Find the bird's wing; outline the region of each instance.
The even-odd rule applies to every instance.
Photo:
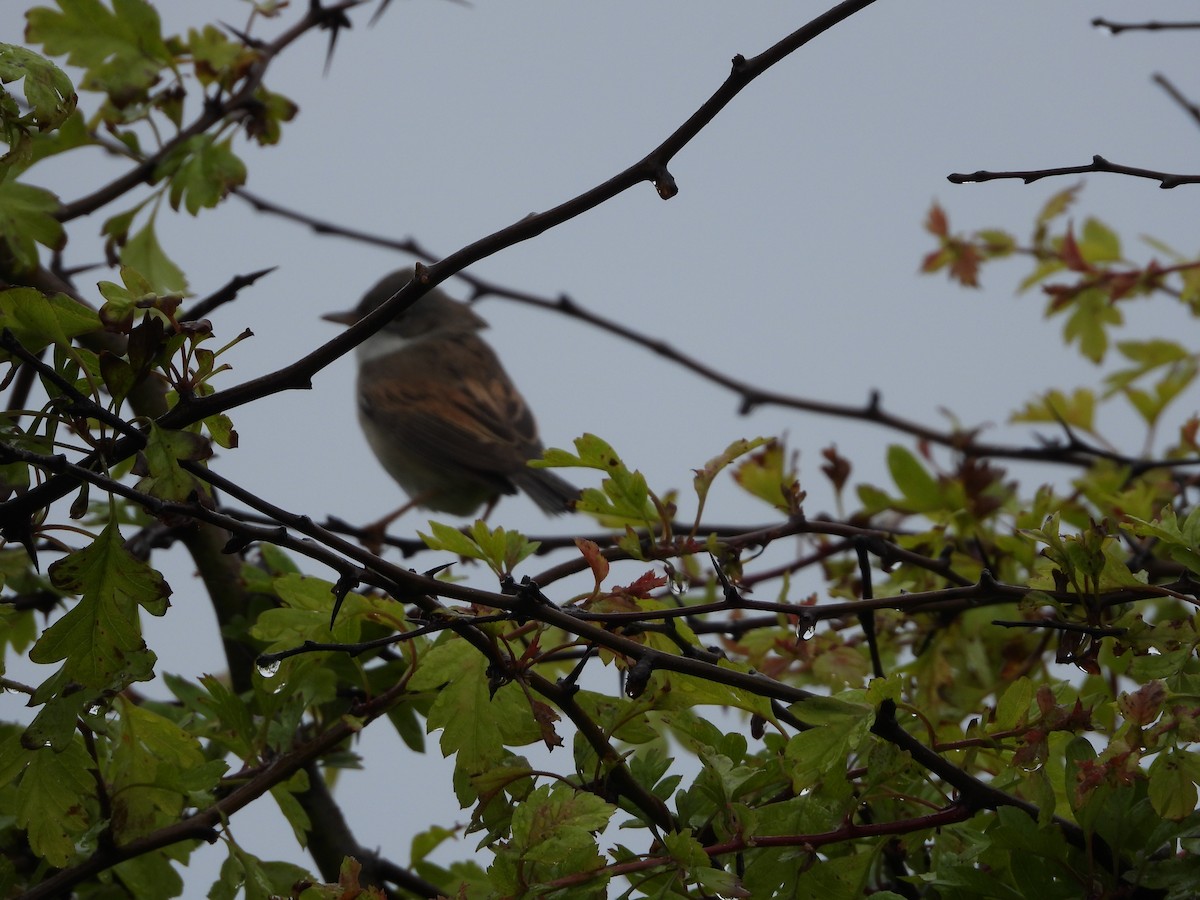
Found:
[[[488,345],[472,333],[415,343],[398,355],[369,362],[365,366],[388,367],[386,372],[365,372],[360,385],[360,402],[364,415],[431,468],[449,470],[465,468],[486,478],[500,476],[505,479],[525,468],[525,462],[540,455],[542,448],[532,414]],[[445,342],[453,340],[457,346],[454,353],[446,353]]]

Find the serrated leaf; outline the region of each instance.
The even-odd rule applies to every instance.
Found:
[[[811,698],[793,706],[793,711],[801,721],[808,721],[808,717],[825,719],[826,723],[795,735],[789,739],[785,753],[790,769],[793,789],[798,792],[821,783],[837,782],[831,785],[836,791],[844,782],[848,761],[868,735],[874,712],[869,706],[850,710],[813,702],[819,698]],[[834,698],[820,698],[827,701]]]
[[[144,98],[149,88],[158,81],[160,71],[173,63],[173,56],[162,39],[160,19],[154,8],[144,0],[114,0],[111,11],[98,0],[57,0],[59,10],[37,6],[27,13],[26,40],[41,44],[49,56],[67,56],[67,62],[86,70],[80,83],[82,87],[107,93],[114,106],[119,109]]]
[[[48,571],[53,584],[63,591],[82,595],[78,603],[44,632],[30,652],[30,661],[47,664],[65,660],[63,672],[84,687],[104,690],[121,689],[128,685],[126,679],[138,673],[149,676],[155,656],[147,649],[141,635],[138,606],[158,616],[165,612],[170,588],[158,572],[129,553],[115,524],[109,524],[89,545],[55,562]]]
[[[167,686],[184,706],[206,725],[205,732],[206,738],[214,740],[246,762],[254,761],[256,755],[255,742],[256,730],[252,715],[245,701],[213,675],[201,675],[197,684],[166,672],[164,679]]]
[[[712,706],[741,709],[769,721],[776,721],[769,699],[742,689],[718,683],[708,679],[675,672],[667,674],[658,673],[670,687],[662,695],[662,703],[656,703],[657,708],[668,709],[689,708],[697,706]],[[720,660],[718,667],[745,673],[749,666],[733,663],[727,660]]]
[[[212,135],[204,134],[194,136],[173,149],[161,163],[156,171],[156,178],[169,178],[169,203],[177,211],[182,203],[189,213],[196,215],[202,208],[214,208],[233,188],[242,186],[246,179],[246,166],[233,152],[231,139],[216,141]]]
[[[205,86],[217,83],[227,90],[240,80],[260,58],[260,54],[240,40],[234,41],[224,32],[209,23],[201,29],[190,28],[187,33],[187,45],[192,57],[197,78]]]
[[[429,521],[431,536],[418,531],[418,535],[429,549],[450,552],[462,558],[484,560],[485,556],[483,551],[473,540],[460,530],[446,524],[434,521]]]
[[[1116,347],[1119,353],[1142,368],[1147,369],[1191,358],[1191,353],[1178,342],[1161,338],[1146,340],[1130,340],[1117,342]]]
[[[484,656],[462,639],[452,638],[435,645],[422,655],[409,683],[410,689],[436,692],[428,714],[428,730],[443,729],[439,744],[445,756],[456,755],[456,769],[468,775],[481,772],[502,758],[505,746],[521,746],[540,740],[541,733],[522,691],[514,685],[502,686],[492,695],[489,685],[488,663]]]
[[[146,445],[139,455],[135,473],[144,476],[136,485],[138,490],[163,499],[179,501],[187,500],[193,492],[203,489],[196,478],[182,469],[179,461],[198,461],[210,458],[212,451],[208,439],[195,432],[162,429],[152,420],[146,438]]]
[[[1150,766],[1148,793],[1156,813],[1166,819],[1179,821],[1195,813],[1197,804],[1197,785],[1200,781],[1200,761],[1194,752],[1172,748],[1156,756]]]
[[[545,850],[547,843],[573,842],[576,837],[566,834],[569,829],[577,832],[577,838],[595,844],[591,834],[605,828],[616,807],[589,792],[576,790],[560,782],[551,786],[543,786],[534,790],[514,814],[513,825],[513,840],[526,847],[540,843]]]
[[[52,866],[63,867],[76,855],[75,841],[90,827],[93,813],[84,799],[95,796],[96,782],[91,772],[95,765],[77,739],[71,742],[59,753],[46,747],[33,752],[19,784],[16,799],[16,818],[18,826],[25,829],[33,852]]]
[[[402,626],[403,609],[386,598],[369,598],[352,591],[345,593],[336,623],[330,631],[330,613],[335,601],[334,585],[326,580],[289,572],[272,580],[272,589],[285,606],[281,608],[264,610],[251,629],[250,635],[273,646],[294,646],[306,640],[325,641],[332,640],[347,643],[359,640],[364,618],[385,622],[393,627]]]
[[[26,349],[36,352],[51,344],[69,348],[74,337],[99,330],[101,326],[97,314],[64,294],[45,295],[33,288],[14,288],[0,292],[0,328],[7,328]]]
[[[1182,524],[1178,521],[1174,508],[1168,505],[1164,508],[1158,521],[1148,521],[1131,516],[1127,519],[1135,525],[1132,530],[1138,537],[1152,537],[1162,542],[1169,556],[1177,562],[1185,566],[1193,573],[1200,574],[1200,522],[1200,507],[1194,507]]]
[[[65,245],[66,235],[62,225],[54,216],[61,206],[57,196],[47,190],[15,181],[0,182],[0,237],[4,240],[16,266],[22,271],[36,268],[39,261],[37,245],[40,244],[52,250],[60,250]]]
[[[298,112],[298,106],[287,97],[260,86],[255,93],[256,105],[250,109],[251,114],[244,122],[248,136],[254,139],[259,145],[268,146],[278,143],[282,133],[282,124],[292,120]]]
[[[737,467],[734,473],[734,480],[751,495],[763,500],[784,513],[791,514],[798,512],[803,495],[799,488],[795,470],[787,458],[786,450],[780,442],[757,439],[757,447],[766,444],[760,452],[755,453]]]
[[[0,84],[10,84],[23,79],[23,92],[29,111],[28,116],[31,124],[44,131],[58,128],[75,110],[77,99],[72,83],[66,74],[50,61],[26,48],[6,43],[0,43]]]
[[[119,697],[114,708],[118,711],[112,754],[103,770],[113,803],[114,834],[123,844],[176,821],[193,793],[206,793],[215,788],[227,767],[223,761],[208,762],[198,740],[167,718]]]
[[[1049,391],[1010,416],[1010,422],[1065,424],[1073,428],[1086,431],[1090,433],[1094,432],[1095,395],[1090,389],[1078,388],[1069,396],[1058,390]]]
[[[560,782],[550,786],[541,786],[532,791],[513,811],[510,842],[499,851],[497,861],[501,866],[505,861],[519,864],[524,878],[534,882],[544,882],[559,877],[595,871],[602,880],[595,887],[602,888],[607,879],[602,871],[605,861],[599,853],[595,834],[606,826],[616,808],[590,792],[578,790]],[[592,896],[590,884],[581,890],[572,891],[583,896]]]
[[[576,511],[593,514],[611,528],[625,525],[646,526],[655,521],[658,516],[644,477],[639,471],[630,471],[611,446],[596,435],[585,434],[574,441],[576,454],[553,448],[546,451],[541,459],[530,462],[533,467],[556,467],[597,469],[607,474],[599,490],[590,488],[584,490],[575,506]]]
[[[1071,312],[1063,328],[1063,334],[1068,344],[1076,341],[1082,354],[1094,363],[1102,362],[1108,346],[1107,327],[1122,325],[1123,317],[1120,311],[1102,291],[1088,289],[1080,292],[1071,305]]]
[[[225,449],[237,449],[239,437],[229,416],[222,414],[217,414],[203,419],[203,424],[216,444]]]

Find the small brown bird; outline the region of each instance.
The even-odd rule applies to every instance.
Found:
[[[539,458],[544,450],[532,415],[495,354],[477,333],[488,326],[471,308],[435,288],[356,348],[358,364],[357,392],[359,422],[377,459],[410,497],[410,503],[375,526],[379,529],[413,506],[459,515],[469,516],[486,504],[488,512],[502,494],[524,491],[542,510],[555,515],[571,509],[579,491],[549,470],[527,467],[528,460]],[[415,277],[413,267],[390,273],[368,292],[354,310],[327,315],[323,318],[343,324],[354,324],[396,293]]]

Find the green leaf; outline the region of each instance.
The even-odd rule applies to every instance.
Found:
[[[23,93],[29,110],[28,119],[36,128],[45,131],[52,130],[62,125],[75,109],[77,100],[73,85],[65,73],[50,61],[26,48],[6,43],[0,43],[0,84],[9,84],[23,79]],[[13,124],[6,121],[5,125]]]
[[[203,488],[196,478],[182,469],[179,461],[197,461],[207,459],[212,453],[209,441],[196,432],[165,430],[152,421],[149,427],[146,446],[138,455],[138,463],[134,469],[135,474],[145,476],[135,485],[138,490],[166,500],[185,501],[196,491],[203,492]]]
[[[145,293],[166,294],[187,294],[187,279],[180,268],[168,257],[158,241],[154,227],[155,221],[154,216],[122,247],[120,255],[121,263],[139,273],[144,278],[147,289]]]
[[[260,55],[240,40],[233,40],[225,33],[209,23],[200,30],[191,27],[187,33],[187,45],[192,57],[197,78],[206,87],[215,83],[228,90],[246,75],[252,65],[260,59]]]
[[[696,706],[715,706],[740,709],[759,716],[767,721],[774,722],[775,718],[769,699],[742,689],[718,683],[708,679],[676,672],[666,673],[656,673],[656,677],[661,678],[665,689],[662,703],[656,703],[656,708],[666,709],[689,708]],[[718,662],[718,668],[745,673],[750,671],[749,666],[743,663],[723,659]]]
[[[173,56],[162,39],[160,22],[157,12],[146,0],[114,0],[111,12],[98,0],[57,0],[59,11],[44,7],[36,7],[28,12],[26,37],[29,41],[41,44],[49,56],[67,56],[68,63],[86,69],[80,87],[107,93],[113,105],[119,109],[145,98],[150,87],[158,81],[162,69],[173,64]]]
[[[44,632],[30,652],[30,660],[44,665],[64,660],[63,673],[85,687],[106,690],[121,690],[131,681],[149,677],[155,658],[142,639],[138,614],[139,605],[156,616],[165,613],[170,588],[158,572],[129,553],[115,524],[109,524],[89,545],[55,562],[48,570],[53,584],[63,591],[82,595],[78,603]]]
[[[99,359],[101,376],[104,384],[117,407],[122,404],[137,382],[137,376],[132,367],[127,361],[115,356],[107,351],[102,351]]]
[[[1087,262],[1092,263],[1120,261],[1122,257],[1119,236],[1096,218],[1089,217],[1085,221],[1081,234],[1077,240],[1077,245],[1082,256]]]
[[[187,848],[196,841],[177,844],[169,850],[141,854],[116,865],[113,870],[122,885],[132,897],[150,898],[155,897],[177,897],[184,895],[184,884],[180,873],[172,863],[172,858],[178,858],[181,851],[191,852]]]
[[[178,210],[182,202],[190,214],[195,215],[203,208],[213,208],[234,188],[245,184],[246,174],[245,164],[232,152],[232,141],[228,138],[218,142],[211,134],[201,134],[188,139],[174,149],[163,159],[155,173],[155,179],[166,178],[170,181],[169,200],[172,208]]]
[[[837,789],[845,785],[847,762],[869,738],[869,731],[875,715],[873,707],[830,697],[813,697],[792,705],[791,710],[801,721],[815,726],[792,737],[788,742],[785,755],[790,767],[793,790],[800,791],[822,783]]]
[[[14,288],[0,292],[0,328],[7,328],[26,349],[36,353],[50,344],[69,348],[74,337],[100,330],[101,324],[96,313],[64,294],[45,295],[33,288]]]
[[[1065,269],[1065,264],[1056,257],[1049,257],[1039,261],[1032,272],[1020,282],[1017,289],[1018,293],[1023,293],[1038,284],[1044,281],[1052,275]]]
[[[1197,785],[1200,781],[1200,758],[1192,751],[1173,748],[1157,756],[1149,767],[1149,797],[1157,814],[1169,820],[1179,821],[1195,813],[1197,804]]]
[[[1107,397],[1128,387],[1138,380],[1157,369],[1163,368],[1167,370],[1161,383],[1164,387],[1177,381],[1182,388],[1190,384],[1196,373],[1196,360],[1180,343],[1163,339],[1154,339],[1143,341],[1123,341],[1115,344],[1119,353],[1134,363],[1132,367],[1118,370],[1106,376]]]
[[[996,229],[984,229],[976,232],[976,238],[982,245],[982,249],[989,258],[1002,258],[1011,255],[1016,250],[1016,240],[1014,236],[1004,231]]]
[[[1200,574],[1200,536],[1200,507],[1193,507],[1182,524],[1178,521],[1174,508],[1170,506],[1165,506],[1158,521],[1149,521],[1131,516],[1127,518],[1134,524],[1133,533],[1140,537],[1152,537],[1162,542],[1170,557],[1196,574]]]
[[[73,739],[77,721],[83,714],[86,707],[103,694],[100,689],[80,690],[62,667],[39,686],[32,699],[34,704],[41,703],[42,707],[21,736],[22,746],[32,749],[47,747],[60,751]],[[148,680],[153,676],[149,665],[135,661],[135,665],[142,664],[142,671],[123,672],[121,681]]]
[[[912,512],[927,512],[942,508],[944,504],[944,499],[937,482],[911,452],[899,445],[890,445],[887,452],[887,462],[890,474],[902,494],[905,507]]]
[[[766,438],[761,437],[750,440],[739,439],[730,444],[723,453],[709,460],[702,469],[694,470],[693,486],[699,499],[699,510],[697,517],[698,522],[706,500],[708,492],[717,475],[739,457],[771,441]]]
[[[1057,389],[1048,391],[1035,400],[1031,401],[1010,416],[1009,422],[1064,424],[1094,434],[1095,394],[1090,389],[1077,388],[1069,395]]]
[[[1108,346],[1107,327],[1122,325],[1123,317],[1120,311],[1104,292],[1092,288],[1079,292],[1071,306],[1071,313],[1063,327],[1063,334],[1067,343],[1078,342],[1079,348],[1086,358],[1095,363],[1102,362]]]
[[[115,708],[118,712],[111,756],[103,771],[112,801],[114,836],[123,844],[175,822],[194,794],[207,794],[216,787],[227,766],[222,760],[208,761],[197,739],[170,720],[123,698],[118,698]]]
[[[230,853],[221,867],[219,880],[209,889],[208,900],[235,900],[241,896],[246,900],[273,900],[277,897],[292,896],[294,886],[301,883],[312,884],[317,882],[305,869],[290,863],[271,861],[264,861],[245,851],[230,839],[227,844]]]
[[[245,121],[246,133],[261,146],[270,146],[279,142],[282,132],[282,124],[292,120],[298,112],[298,106],[287,97],[270,91],[261,86],[255,93],[256,105],[250,110],[251,114]]]
[[[741,453],[765,445],[762,450],[740,464],[734,472],[734,480],[750,494],[769,503],[778,510],[787,514],[798,513],[802,497],[793,460],[787,459],[786,451],[781,442],[759,438]]]
[[[257,732],[252,715],[245,701],[213,675],[204,675],[199,678],[199,685],[167,672],[163,677],[168,688],[197,719],[205,723],[204,733],[207,739],[214,740],[244,761],[251,762],[256,758],[255,736]]]
[[[305,770],[299,770],[287,782],[272,786],[270,792],[293,831],[293,835],[301,847],[306,847],[308,833],[312,827],[312,821],[295,795],[307,791],[310,786],[308,774]]]
[[[583,491],[575,510],[594,514],[601,522],[610,527],[633,526],[648,526],[659,518],[644,477],[640,472],[629,470],[609,444],[593,434],[585,434],[575,440],[576,456],[562,449],[547,449],[542,459],[530,462],[532,467],[568,467],[596,469],[607,473],[600,490],[590,488]]]
[[[5,242],[18,268],[23,271],[36,268],[39,258],[36,244],[40,244],[52,250],[60,250],[65,246],[66,235],[62,225],[55,217],[60,205],[58,197],[49,191],[30,185],[13,181],[0,182],[0,236]]]
[[[445,756],[456,754],[456,769],[468,775],[482,772],[503,758],[505,746],[521,746],[540,740],[541,732],[523,692],[514,685],[500,686],[492,696],[486,658],[463,639],[451,637],[434,646],[421,656],[409,684],[411,690],[436,692],[428,717],[428,730],[443,729],[439,744]]]
[[[519,867],[523,883],[534,885],[565,876],[591,872],[597,872],[597,882],[585,884],[572,889],[571,895],[580,897],[603,896],[608,877],[602,872],[606,860],[599,854],[595,833],[605,827],[616,807],[587,792],[577,790],[557,782],[552,786],[541,786],[530,793],[512,812],[511,841],[498,845],[496,862],[489,874],[500,877],[500,885],[512,887],[507,877]],[[541,895],[542,891],[532,890],[527,896]]]
[[[465,532],[435,521],[428,522],[433,535],[418,532],[420,537],[430,549],[450,552],[464,558],[482,560],[499,576],[510,575],[518,564],[538,550],[540,542],[527,540],[521,533],[498,528],[489,530],[484,520],[476,520]]]
[[[332,632],[330,628],[330,614],[335,600],[332,583],[325,580],[289,572],[272,580],[271,589],[284,604],[284,608],[266,610],[258,618],[250,633],[254,638],[268,642],[273,647],[294,646],[306,640],[352,642],[359,640],[364,621],[378,622],[397,629],[405,627],[403,607],[388,598],[369,597],[353,592],[346,593]]]
[[[1038,224],[1044,224],[1065,213],[1074,202],[1083,186],[1081,182],[1051,196],[1040,211],[1036,220]]]
[[[219,413],[203,420],[204,426],[215,443],[225,449],[233,449],[237,447],[239,438],[237,431],[234,429],[232,420],[227,415]]]
[[[94,797],[97,783],[90,771],[96,767],[78,739],[71,742],[60,752],[45,748],[34,751],[18,786],[15,809],[18,826],[26,830],[31,850],[51,866],[64,867],[76,854],[75,842],[90,826],[96,813],[88,798]]]
[[[1007,686],[997,703],[995,724],[997,729],[1008,730],[1024,726],[1028,717],[1034,693],[1033,685],[1029,678],[1022,676]]]
[[[100,311],[100,317],[104,322],[123,330],[129,329],[135,316],[139,314],[149,304],[151,308],[156,295],[148,280],[133,267],[123,266],[121,270],[122,285],[107,281],[100,281],[97,285],[100,292],[106,301]],[[148,364],[148,358],[131,348],[129,354],[131,362],[136,368]],[[162,324],[159,320],[156,324],[156,338],[162,339]]]

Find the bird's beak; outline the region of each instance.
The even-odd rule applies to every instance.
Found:
[[[348,326],[357,323],[360,318],[356,310],[349,310],[345,311],[326,314],[321,317],[324,320]]]

